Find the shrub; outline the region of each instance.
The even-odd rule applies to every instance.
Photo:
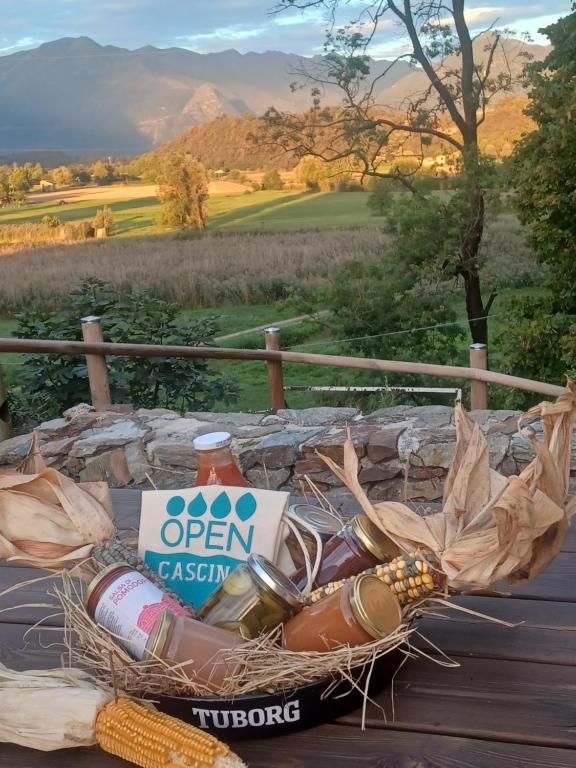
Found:
[[[112,210],[107,205],[102,208],[97,210],[96,216],[92,219],[91,224],[94,230],[105,229],[107,234],[111,234],[114,230],[116,225],[115,218]]]
[[[262,179],[261,186],[262,190],[282,190],[284,187],[284,182],[281,177],[279,173],[275,168],[267,170]]]
[[[41,223],[46,226],[50,228],[57,228],[61,226],[61,221],[57,216],[51,215],[45,215],[42,219]]]
[[[146,290],[134,290],[123,294],[111,285],[95,279],[84,281],[64,299],[56,313],[31,309],[18,317],[17,336],[25,338],[80,340],[79,318],[87,314],[102,315],[105,339],[114,342],[170,344],[200,346],[210,342],[216,329],[213,319],[182,323],[177,319],[178,305],[151,296]],[[182,411],[210,409],[217,401],[229,402],[236,396],[236,389],[232,382],[214,370],[205,359],[126,358],[109,358],[110,383],[113,396],[117,401],[132,403],[136,407],[167,407]],[[90,397],[84,357],[27,356],[23,364],[23,386],[20,393],[26,392],[30,398],[29,403],[32,409],[40,403],[44,409],[43,419],[58,415],[65,409]]]
[[[367,206],[371,211],[373,216],[384,216],[388,211],[394,200],[394,180],[383,178],[375,178],[370,186],[370,194],[367,201]]]

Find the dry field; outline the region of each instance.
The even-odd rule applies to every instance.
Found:
[[[115,184],[113,185],[75,188],[45,193],[34,192],[28,196],[28,201],[36,203],[56,203],[63,200],[69,203],[88,201],[105,204],[112,202],[141,199],[156,196],[157,188],[156,184]],[[229,181],[212,181],[209,185],[209,195],[228,195],[241,194],[248,188],[244,185]]]
[[[98,277],[118,285],[147,287],[183,306],[216,306],[221,302],[244,303],[254,301],[271,301],[285,295],[291,289],[315,288],[325,283],[339,265],[348,260],[361,257],[372,260],[386,247],[387,237],[378,228],[326,231],[320,235],[316,232],[270,233],[208,233],[188,240],[171,235],[142,238],[113,238],[100,242],[86,242],[67,245],[30,247],[12,254],[6,248],[0,262],[0,312],[11,312],[37,302],[54,302],[74,284],[86,277]]]

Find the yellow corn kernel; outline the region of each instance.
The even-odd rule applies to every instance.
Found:
[[[144,768],[169,768],[175,764],[192,768],[242,768],[243,764],[227,746],[214,737],[171,716],[146,708],[127,699],[121,698],[108,704],[98,715],[95,728],[97,740],[102,749]]]

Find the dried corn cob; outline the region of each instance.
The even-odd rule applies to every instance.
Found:
[[[195,727],[168,715],[146,708],[127,699],[121,698],[116,701],[112,701],[97,715],[95,728],[97,741],[101,748],[108,752],[145,768],[171,768],[175,766],[186,766],[192,768],[241,768],[242,762],[224,743]]]
[[[375,575],[382,580],[392,589],[401,605],[423,598],[431,594],[441,586],[443,581],[443,575],[439,569],[438,559],[434,555],[413,552],[406,554],[400,555],[389,563],[379,565],[364,572]],[[309,602],[314,603],[326,595],[331,594],[345,584],[358,577],[354,576],[343,580],[333,582],[317,589],[308,595]]]
[[[118,537],[113,537],[100,546],[95,547],[92,551],[91,555],[99,570],[114,564],[128,564],[136,570],[140,572],[166,594],[176,601],[179,605],[184,606],[189,610],[190,606],[186,605],[179,596],[167,587],[163,579],[154,571],[147,566],[139,556],[137,550],[123,542]]]

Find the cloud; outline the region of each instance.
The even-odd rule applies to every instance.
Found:
[[[135,48],[150,44],[162,47],[181,45],[204,51],[216,51],[235,46],[239,51],[274,49],[308,55],[322,49],[327,23],[325,15],[319,8],[303,13],[292,10],[272,15],[271,10],[278,0],[161,0],[87,0],[0,0],[0,53],[8,53],[61,37],[86,35],[101,43]],[[467,4],[467,17],[471,25],[486,26],[496,17],[500,17],[499,26],[513,25],[521,31],[525,28],[535,30],[540,26],[538,19],[568,13],[569,0],[545,0],[529,3],[518,0],[503,1],[471,0]],[[402,47],[402,39],[395,24],[391,22],[379,30],[373,50],[377,55],[391,55]],[[342,1],[342,12],[337,22],[367,21],[362,12],[370,2]]]

